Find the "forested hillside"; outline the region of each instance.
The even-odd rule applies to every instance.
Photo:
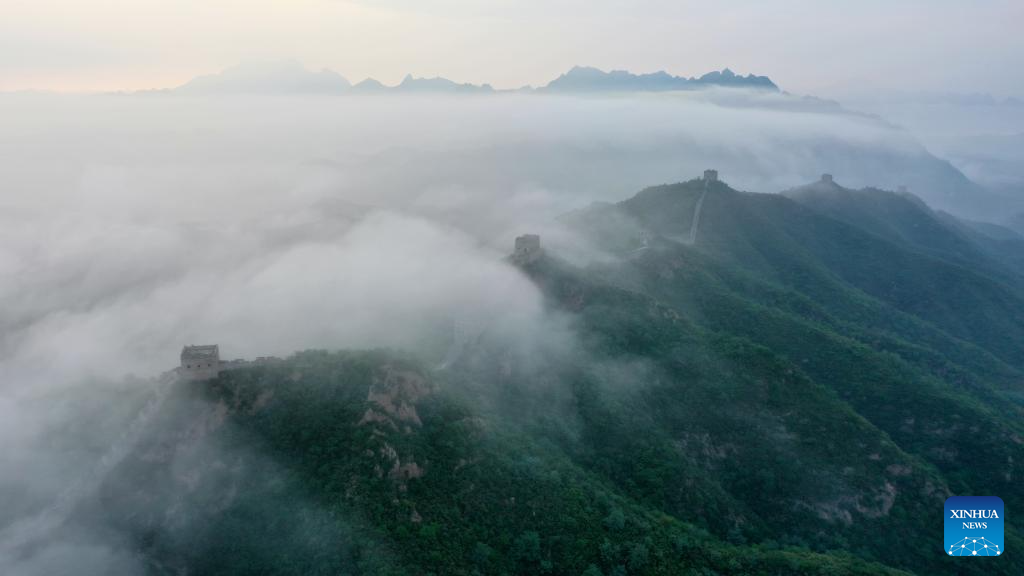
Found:
[[[629,200],[565,215],[563,225],[613,256],[580,267],[551,250],[519,267],[544,294],[547,308],[570,336],[557,347],[525,346],[488,324],[471,334],[450,363],[417,351],[304,351],[284,360],[231,370],[208,382],[181,382],[135,452],[108,478],[97,506],[78,513],[103,516],[111,529],[128,534],[154,574],[588,574],[1020,574],[1024,566],[1013,553],[992,561],[963,561],[942,555],[942,504],[949,495],[998,495],[1012,511],[1024,507],[1019,468],[1024,459],[1024,296],[1016,271],[963,223],[939,218],[916,202],[879,213],[880,192],[844,192],[843,210],[830,210],[836,198],[805,191],[794,198],[740,193],[720,182],[694,181],[644,190]],[[1016,517],[1007,517],[1006,549],[1024,547]],[[693,209],[705,191],[700,229],[689,244]]]

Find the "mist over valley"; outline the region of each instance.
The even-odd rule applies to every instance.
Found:
[[[0,92],[0,571],[10,575],[400,574],[528,575],[781,574],[1019,574],[1024,568],[1016,552],[983,561],[947,557],[939,516],[950,496],[999,496],[1007,507],[1003,550],[1020,550],[1024,421],[1024,110],[1018,98],[931,92],[900,82],[893,91],[849,90],[843,98],[797,92],[767,70],[666,72],[650,67],[576,66],[519,89],[496,69],[494,84],[420,73],[380,82],[290,60],[251,60],[157,88],[92,91],[10,90]],[[415,9],[389,2],[385,14],[443,22],[455,4]],[[356,15],[378,9],[343,2]]]

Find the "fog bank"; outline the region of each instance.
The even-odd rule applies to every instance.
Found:
[[[218,343],[225,358],[285,355],[300,349],[389,347],[442,353],[455,318],[485,322],[524,342],[564,340],[563,325],[547,316],[539,293],[517,269],[503,261],[518,233],[541,232],[547,247],[575,246],[565,257],[599,258],[555,226],[556,216],[596,201],[620,201],[647,185],[687,180],[714,166],[734,188],[771,192],[813,180],[827,170],[846,186],[907,184],[927,198],[956,205],[973,186],[904,132],[871,117],[849,113],[828,103],[775,94],[715,90],[680,94],[584,97],[501,95],[482,97],[237,97],[0,95],[0,313],[0,504],[0,528],[47,505],[79,468],[98,456],[143,403],[154,376],[175,366],[182,344]],[[80,556],[84,574],[129,571],[134,562],[113,543],[77,537],[53,542],[33,558],[0,559],[24,572],[52,573],[52,565]]]

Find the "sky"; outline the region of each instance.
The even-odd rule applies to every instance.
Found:
[[[896,91],[983,92],[1002,97],[1024,95],[1024,75],[1015,73],[1024,47],[1018,24],[1024,21],[1024,3],[1017,0],[874,0],[840,1],[800,0],[705,2],[669,0],[137,0],[0,0],[0,90],[108,91],[171,87],[241,62],[295,59],[314,69],[330,68],[355,81],[370,77],[396,84],[407,72],[419,77],[441,75],[461,82],[488,83],[500,88],[544,84],[575,64],[644,72],[662,70],[687,77],[728,66],[736,72],[768,75],[786,90],[832,97],[863,90]]]

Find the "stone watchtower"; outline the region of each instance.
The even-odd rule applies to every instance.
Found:
[[[185,377],[191,380],[205,380],[214,378],[220,373],[221,365],[218,345],[200,345],[196,346],[185,346],[181,353],[181,363],[180,370]]]
[[[714,169],[708,169],[704,171],[703,178],[704,181],[709,183],[718,181],[718,171]]]
[[[821,181],[822,183],[833,184],[834,182],[833,175],[828,173],[825,173],[821,175]]]
[[[540,236],[535,234],[527,234],[516,237],[512,259],[516,263],[524,264],[531,263],[539,259],[541,253]]]

